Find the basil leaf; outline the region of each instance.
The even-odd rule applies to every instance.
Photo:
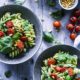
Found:
[[[44,32],[43,35],[43,39],[48,42],[53,42],[53,35],[49,32]]]
[[[1,45],[0,50],[1,52],[8,53],[11,51],[12,44],[12,40],[10,36],[7,36],[0,39],[0,47]]]
[[[63,9],[59,10],[56,11],[51,13],[51,16],[56,19],[61,19],[65,14]]]
[[[55,0],[46,0],[47,4],[51,7],[54,7],[56,4]]]

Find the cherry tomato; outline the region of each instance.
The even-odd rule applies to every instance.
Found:
[[[80,26],[76,26],[75,30],[76,32],[80,32]]]
[[[70,20],[74,25],[77,21],[77,18],[73,16],[73,17],[70,18]]]
[[[55,70],[58,72],[63,72],[67,69],[65,67],[61,67],[57,66],[56,68],[55,66]]]
[[[0,31],[0,37],[3,37],[4,36],[4,32],[2,31]]]
[[[69,24],[65,27],[70,31],[73,31],[75,27],[74,28],[73,24]]]
[[[16,45],[19,49],[23,49],[24,47],[24,43],[22,41],[18,40],[16,43]]]
[[[51,73],[50,77],[51,75],[51,78],[56,79],[57,79],[57,75],[55,73]]]
[[[50,66],[52,64],[56,64],[56,60],[52,58],[50,59],[48,59],[48,65]]]
[[[56,68],[55,66],[55,70],[58,72],[62,71],[61,70],[61,67],[57,66]]]
[[[80,25],[80,15],[78,18],[78,22]]]
[[[25,36],[23,36],[19,39],[24,42],[25,41],[27,40],[27,37]]]
[[[71,77],[72,76],[74,75],[74,71],[73,68],[68,68],[68,73]]]
[[[71,33],[70,35],[70,39],[72,40],[76,40],[75,39],[77,35],[76,33]]]
[[[7,28],[12,28],[14,26],[12,21],[8,21],[5,23]]]
[[[77,9],[74,13],[75,16],[78,17],[80,16],[80,9]]]
[[[8,28],[7,33],[8,35],[13,34],[14,34],[14,29],[10,28]]]
[[[61,71],[59,72],[64,72],[66,69],[66,67],[61,67]]]
[[[79,78],[75,80],[80,80],[80,78]]]
[[[55,21],[54,23],[53,21],[53,25],[56,29],[60,29],[61,25],[61,22],[59,21]]]

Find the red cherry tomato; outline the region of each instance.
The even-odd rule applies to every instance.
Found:
[[[79,78],[75,80],[80,80],[80,78]]]
[[[73,31],[75,27],[74,28],[73,24],[69,24],[65,27],[70,31]]]
[[[75,39],[77,35],[76,33],[71,33],[70,35],[70,39],[72,40],[76,40]]]
[[[19,39],[24,42],[25,41],[27,40],[27,37],[25,36],[23,36]]]
[[[77,21],[77,18],[73,16],[73,17],[70,18],[70,20],[74,25]]]
[[[53,21],[53,25],[56,29],[60,29],[61,25],[61,22],[59,21],[55,21],[54,23]]]
[[[51,78],[56,79],[57,79],[57,75],[55,73],[51,73],[50,77],[51,75]]]
[[[66,67],[62,67],[60,72],[64,72],[66,69]]]
[[[74,71],[73,68],[68,68],[68,73],[71,77],[72,76],[74,75]]]
[[[76,32],[80,32],[80,26],[76,26],[75,30]]]
[[[22,41],[18,40],[16,43],[16,45],[19,49],[23,49],[24,47],[24,43]]]
[[[61,67],[57,66],[56,68],[55,66],[55,70],[58,72],[62,71],[61,70]]]
[[[56,60],[52,58],[50,59],[48,59],[48,65],[50,66],[52,64],[56,64]]]
[[[14,29],[10,28],[7,30],[7,34],[9,34],[7,35],[14,34]]]
[[[67,69],[65,67],[61,67],[57,66],[56,68],[55,66],[55,70],[58,72],[63,72]]]
[[[8,21],[5,23],[7,28],[12,28],[14,26],[12,21]]]
[[[74,15],[77,17],[79,17],[80,15],[80,9],[76,9],[78,10],[74,11]]]
[[[0,37],[3,37],[4,36],[4,32],[2,31],[0,31]]]
[[[78,22],[80,25],[80,15],[78,18]]]

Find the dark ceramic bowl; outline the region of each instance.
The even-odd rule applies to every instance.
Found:
[[[78,57],[78,66],[76,67],[80,68],[79,63],[80,65],[80,51],[73,47],[66,45],[56,45],[58,46],[54,46],[49,48],[40,54],[36,61],[35,65],[34,66],[34,72],[33,77],[34,79],[32,80],[41,80],[41,67],[43,64],[43,60],[44,60],[50,57],[55,56],[53,55],[59,51],[59,50],[63,51],[68,52],[72,55],[77,55]]]
[[[27,19],[34,25],[34,27],[36,35],[36,40],[35,38],[36,45],[31,49],[27,52],[26,53],[25,55],[19,58],[14,59],[10,59],[5,56],[1,54],[0,55],[0,62],[2,62],[8,64],[17,64],[22,63],[28,60],[36,53],[40,46],[42,39],[42,28],[40,23],[38,19],[33,12],[32,12],[28,9],[22,6],[16,5],[5,5],[7,6],[0,7],[0,19],[6,12],[17,13],[21,13],[22,14],[22,18]]]

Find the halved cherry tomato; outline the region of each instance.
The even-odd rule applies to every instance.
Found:
[[[24,43],[22,41],[18,40],[16,43],[16,45],[19,49],[23,49],[24,47]]]
[[[14,26],[12,21],[8,21],[5,23],[7,28],[12,28]]]
[[[56,79],[57,79],[57,75],[54,73],[52,73],[50,74],[51,78]]]
[[[55,70],[58,72],[63,72],[67,69],[65,67],[61,67],[57,66],[56,68],[55,66]]]
[[[19,39],[24,42],[25,41],[27,40],[27,37],[25,36],[23,36]]]
[[[52,58],[50,59],[48,59],[48,65],[50,66],[52,64],[56,64],[56,60]]]
[[[74,71],[73,68],[68,68],[68,73],[71,77],[72,76],[74,75]]]
[[[3,37],[4,36],[4,32],[2,31],[0,31],[0,37]]]
[[[7,34],[9,34],[7,35],[14,34],[14,29],[10,28],[7,30]]]
[[[55,70],[58,72],[62,71],[61,70],[61,67],[57,66],[56,68],[55,66]]]

